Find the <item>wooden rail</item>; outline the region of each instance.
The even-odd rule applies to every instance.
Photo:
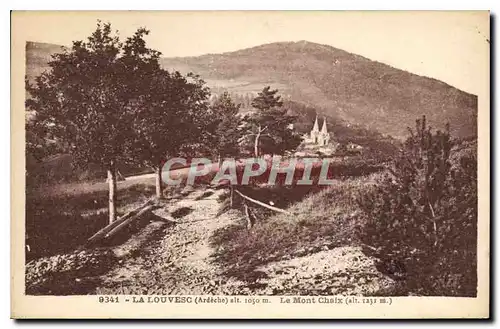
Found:
[[[96,242],[108,236],[109,231],[110,232],[118,226],[122,224],[128,219],[138,213],[142,209],[151,205],[154,201],[150,199],[143,204],[136,208],[128,212],[118,219],[116,220],[112,223],[106,226],[93,235],[93,236],[88,239],[87,244],[91,244]]]
[[[236,189],[234,189],[234,193],[235,192],[245,199],[259,205],[274,211],[286,214],[293,215],[292,213],[280,208],[275,207],[262,202],[249,197],[245,195]]]
[[[108,238],[113,236],[124,228],[134,220],[138,219],[139,218],[146,213],[152,210],[156,207],[156,206],[152,204],[147,206],[135,214],[126,219],[107,233],[107,234],[103,237]]]

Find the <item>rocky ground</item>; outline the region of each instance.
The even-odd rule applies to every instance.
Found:
[[[358,247],[338,247],[268,264],[257,270],[263,275],[252,282],[245,282],[223,275],[223,270],[214,258],[214,250],[209,241],[214,232],[243,219],[240,213],[232,210],[216,217],[219,206],[218,200],[221,190],[185,190],[176,198],[172,198],[131,230],[131,236],[114,244],[88,250],[78,250],[72,253],[34,260],[27,264],[26,281],[28,294],[167,294],[171,295],[192,294],[214,294],[271,295],[275,294],[306,295],[363,295],[372,294],[393,284],[392,280],[378,272],[372,259],[365,256]]]

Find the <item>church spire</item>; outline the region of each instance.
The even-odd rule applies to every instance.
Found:
[[[319,132],[319,127],[317,114],[315,120],[314,125],[312,131]]]
[[[324,118],[323,124],[322,126],[321,133],[325,134],[329,133],[327,131],[327,127],[326,118]]]

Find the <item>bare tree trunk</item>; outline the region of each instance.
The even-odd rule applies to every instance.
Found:
[[[254,147],[254,151],[255,157],[258,157],[259,155],[259,139],[262,131],[260,125],[258,128],[258,132],[255,137]]]
[[[109,187],[109,223],[113,223],[116,219],[116,190],[117,186],[116,179],[116,171],[113,160],[111,161],[108,168],[107,172]]]
[[[250,212],[248,205],[244,201],[244,206],[247,223],[247,229],[250,230],[253,226],[254,223],[253,223]]]
[[[156,179],[156,197],[157,199],[161,199],[162,197],[162,168],[160,164],[158,164],[155,169]]]

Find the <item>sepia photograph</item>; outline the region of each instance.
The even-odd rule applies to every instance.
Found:
[[[338,317],[489,317],[489,89],[490,15],[488,11],[439,12],[317,11],[136,11],[12,11],[13,136],[16,190],[13,196],[12,231],[13,317],[44,317],[62,313],[62,307],[84,298],[93,308],[70,311],[88,317],[173,317],[173,305],[192,309],[183,316],[253,317],[240,308],[254,308],[269,317],[336,317],[334,309],[347,311]],[[37,311],[30,306],[44,296],[52,300]],[[228,308],[210,316],[216,305]]]

